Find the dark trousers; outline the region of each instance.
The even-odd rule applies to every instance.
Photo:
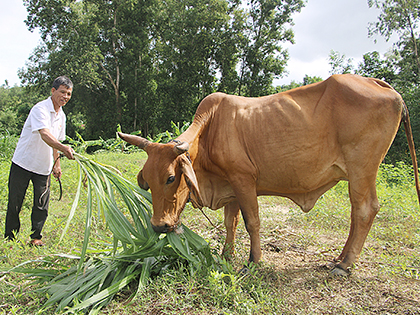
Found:
[[[10,170],[8,187],[9,191],[8,198],[8,204],[5,225],[5,238],[14,239],[20,228],[20,221],[19,216],[24,198],[30,181],[32,181],[34,196],[31,218],[32,224],[32,230],[31,239],[42,239],[41,231],[47,218],[50,194],[50,176],[46,175],[41,175],[28,171],[13,163],[12,164]]]

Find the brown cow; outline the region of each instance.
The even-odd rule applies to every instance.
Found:
[[[259,234],[260,226],[257,195],[275,195],[291,198],[305,213],[312,209],[318,198],[341,180],[348,180],[351,205],[351,224],[349,236],[332,272],[336,274],[346,274],[360,254],[365,240],[380,206],[376,194],[375,182],[379,166],[390,146],[402,120],[404,124],[414,167],[417,192],[420,198],[417,163],[407,108],[399,94],[386,83],[380,80],[352,75],[334,75],[327,80],[274,95],[256,98],[248,98],[217,93],[207,96],[198,106],[193,124],[175,140],[166,144],[154,143],[140,137],[119,133],[121,138],[145,150],[149,156],[143,168],[138,175],[138,184],[145,189],[151,188],[154,212],[151,222],[157,232],[170,232],[179,225],[181,212],[190,199],[194,207],[207,207],[215,210],[224,207],[227,235],[223,253],[231,255],[234,250],[234,242],[240,209],[251,241],[250,261],[259,262],[261,257],[260,238]]]

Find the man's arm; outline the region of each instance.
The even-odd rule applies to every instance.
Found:
[[[67,146],[63,144],[55,138],[47,128],[45,128],[39,130],[42,140],[55,150],[60,151],[69,159],[74,159],[73,154],[73,149],[69,146]],[[58,153],[57,151],[57,155],[58,157]],[[54,158],[56,158],[55,155]]]

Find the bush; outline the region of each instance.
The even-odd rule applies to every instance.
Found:
[[[18,140],[18,136],[12,136],[7,130],[3,133],[0,133],[0,161],[2,161],[11,160]]]

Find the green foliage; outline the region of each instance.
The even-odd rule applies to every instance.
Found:
[[[412,29],[416,29],[420,17],[419,10],[420,2],[417,0],[368,0],[369,7],[373,7],[382,10],[376,23],[370,23],[370,35],[379,34],[385,37],[385,39],[389,40],[392,34],[396,32],[405,37],[410,37],[412,34]]]
[[[299,12],[304,5],[304,1],[288,1],[258,0],[247,3],[247,9],[242,17],[244,20],[239,22],[243,30],[241,39],[239,42],[240,51],[238,52],[243,56],[240,61],[239,84],[237,94],[241,95],[254,97],[263,95],[272,94],[274,90],[271,85],[274,77],[279,77],[284,71],[288,56],[287,51],[283,50],[280,44],[285,41],[293,42],[293,31],[284,27],[292,22],[291,13],[295,12]]]
[[[66,135],[66,140],[77,153],[91,153],[103,150],[108,151],[122,151],[126,146],[122,140],[117,136],[111,139],[105,140],[101,138],[97,140],[84,140],[82,136],[77,132],[76,133],[77,139],[73,139],[67,136]],[[136,150],[134,146],[127,146],[132,150]]]
[[[4,132],[0,132],[0,161],[10,161],[12,157],[18,140],[16,136],[14,136],[10,135],[8,131]]]
[[[39,29],[43,42],[33,53],[26,68],[19,73],[24,83],[39,91],[46,91],[54,78],[65,73],[75,83],[73,97],[65,107],[70,119],[70,137],[76,137],[76,131],[86,139],[111,138],[118,123],[127,131],[140,130],[143,135],[154,136],[171,127],[171,122],[190,121],[200,100],[217,90],[235,94],[254,96],[273,93],[272,78],[282,75],[287,59],[287,52],[280,47],[281,43],[293,40],[293,32],[284,26],[291,23],[292,13],[300,11],[304,4],[304,0],[278,1],[257,0],[245,5],[240,1],[219,0],[179,1],[148,0],[144,1],[125,0],[121,1],[24,0],[28,13],[26,24],[30,30]]]
[[[378,176],[378,184],[386,185],[391,188],[413,187],[413,183],[414,173],[412,165],[407,165],[402,161],[399,162],[397,162],[395,166],[391,164],[382,164],[379,171]]]
[[[320,77],[315,76],[313,77],[306,75],[305,76],[302,82],[300,82],[292,81],[290,84],[278,86],[276,88],[276,93],[284,92],[285,91],[302,86],[322,81],[324,80]]]
[[[97,140],[84,140],[82,136],[77,132],[76,133],[77,140],[69,137],[67,135],[66,140],[72,147],[77,153],[97,153],[102,151],[109,152],[123,152],[128,153],[137,151],[141,151],[138,147],[128,144],[116,135],[115,134],[115,138],[111,138],[107,140],[101,138]],[[182,126],[178,123],[171,122],[172,131],[167,131],[159,134],[153,139],[149,137],[149,140],[155,142],[161,142],[165,143],[171,140],[176,138],[184,132],[190,126],[191,122],[184,122]],[[131,134],[139,135],[141,131],[138,131]],[[120,126],[118,126],[117,131],[122,131]]]
[[[380,54],[375,51],[374,52],[366,53],[363,57],[363,62],[359,66],[356,72],[357,74],[365,76],[377,78],[389,83],[394,82],[397,78],[395,66],[395,60],[388,58],[384,60],[380,58]]]
[[[78,264],[67,269],[60,264],[58,269],[45,268],[53,264],[48,258],[36,261],[27,261],[7,271],[24,273],[46,284],[37,290],[48,293],[49,298],[40,311],[40,313],[52,306],[56,307],[56,312],[61,312],[70,307],[69,312],[91,309],[96,312],[110,302],[116,293],[135,282],[137,289],[131,296],[135,297],[146,286],[150,278],[161,274],[163,270],[176,267],[180,264],[187,264],[189,269],[194,270],[216,266],[216,262],[211,254],[208,243],[185,226],[180,227],[176,232],[168,233],[162,236],[153,231],[150,221],[151,217],[151,195],[130,182],[103,165],[80,155],[75,154],[79,169],[79,183],[66,226],[62,233],[61,240],[66,233],[75,214],[81,193],[83,178],[82,173],[87,181],[87,197],[84,239],[80,255],[76,257],[61,255],[66,259],[76,259]],[[103,217],[112,234],[112,240],[106,240],[112,247],[93,252],[88,249],[93,217],[95,216],[95,206],[98,217]],[[38,267],[33,269],[26,266],[37,262]],[[120,210],[123,205],[131,220]],[[88,260],[87,253],[91,256]]]
[[[28,93],[29,89],[22,87],[10,87],[2,85],[0,88],[0,132],[7,132],[13,135],[18,135],[22,128],[28,114],[33,105],[40,101],[40,96],[36,93]]]
[[[331,67],[330,74],[340,74],[351,73],[353,70],[352,60],[351,58],[347,59],[345,55],[341,55],[338,51],[331,50],[330,52],[329,59],[329,63]]]
[[[395,33],[399,34],[399,45],[403,44],[410,47],[410,56],[414,63],[410,67],[418,76],[420,73],[420,60],[418,51],[419,49],[416,32],[417,26],[420,21],[420,13],[419,8],[420,4],[420,0],[369,0],[368,3],[369,7],[374,7],[381,10],[381,12],[376,23],[370,23],[369,31],[369,35],[378,34],[384,36],[387,41],[390,39],[391,35]]]
[[[186,131],[191,124],[190,122],[184,122],[182,126],[180,128],[180,124],[178,123],[171,122],[172,130],[172,132],[168,131],[159,134],[155,137],[154,142],[161,142],[165,143],[171,140],[176,138]]]

